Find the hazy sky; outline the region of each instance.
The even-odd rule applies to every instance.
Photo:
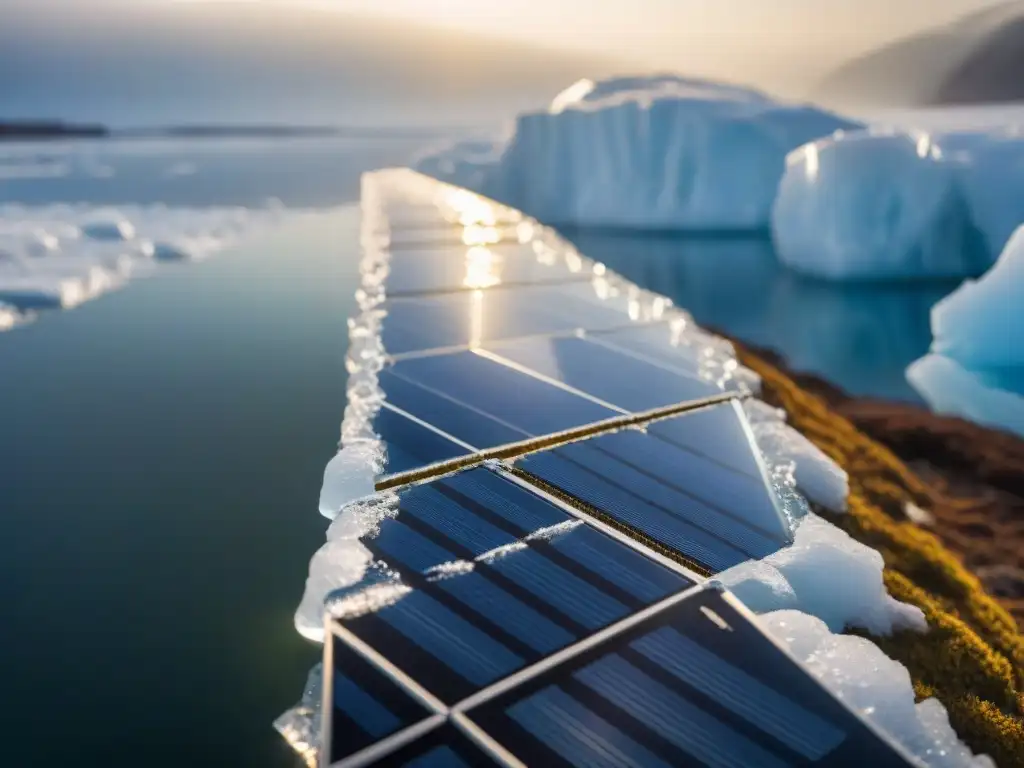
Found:
[[[999,0],[255,0],[291,4],[303,2],[354,12],[390,16],[537,41],[547,46],[591,48],[648,65],[743,78],[764,68],[779,75],[796,74],[811,56],[820,65],[843,60],[885,42],[994,4]]]

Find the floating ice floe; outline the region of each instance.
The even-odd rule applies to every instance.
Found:
[[[904,666],[889,658],[875,645],[864,638],[835,634],[826,622],[796,610],[780,610],[763,615],[760,620],[814,676],[848,705],[899,743],[926,765],[935,768],[994,768],[994,762],[986,756],[973,756],[971,750],[961,742],[949,723],[948,716],[940,701],[929,699],[917,703],[910,675]]]
[[[549,109],[518,116],[513,134],[492,144],[474,139],[421,159],[417,169],[513,206],[548,224],[662,230],[758,231],[767,229],[771,208],[788,152],[803,144],[857,124],[810,106],[779,103],[748,89],[671,76],[617,78],[601,82],[581,81],[556,98]]]
[[[865,131],[839,135],[807,144],[791,154],[772,212],[772,233],[779,259],[793,270],[828,279],[892,279],[978,275],[992,262],[972,223],[956,166],[944,160],[941,153],[926,134],[877,134]]]
[[[1024,226],[1013,235],[995,266],[980,279],[967,281],[955,292],[938,303],[932,310],[933,341],[930,354],[912,364],[907,371],[908,380],[936,411],[966,418],[976,422],[1024,435],[1024,352],[1019,342],[1017,330],[1024,325]]]
[[[29,206],[11,203],[0,205],[0,301],[23,310],[43,308],[70,308],[125,285],[132,277],[151,272],[160,262],[199,260],[231,246],[255,232],[281,222],[286,213],[278,209],[257,210],[229,207],[197,209],[129,205],[117,210],[81,205]]]

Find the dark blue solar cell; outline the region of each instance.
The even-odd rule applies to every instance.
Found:
[[[593,631],[627,615],[629,611],[627,607],[589,582],[554,563],[542,554],[532,549],[526,549],[495,560],[489,564],[491,568],[535,595],[584,628]]]
[[[738,401],[733,403],[694,411],[681,418],[654,423],[648,428],[650,433],[667,442],[687,448],[731,469],[748,474],[753,477],[763,478],[765,474],[763,460],[755,445],[749,424]]]
[[[540,654],[547,655],[573,642],[576,636],[536,610],[510,595],[492,581],[480,573],[471,572],[457,577],[442,579],[437,582],[438,588],[454,597]]]
[[[324,685],[328,687],[329,699],[332,703],[330,713],[329,754],[332,762],[342,759],[402,729],[418,722],[433,714],[388,676],[372,665],[334,634],[327,638],[325,657]]]
[[[379,374],[379,384],[388,402],[432,425],[443,432],[479,449],[501,445],[522,440],[530,436],[528,433],[505,424],[481,412],[398,376],[389,368]]]
[[[570,271],[564,262],[547,264],[540,262],[530,246],[516,243],[490,247],[470,246],[455,244],[413,251],[396,251],[390,255],[385,290],[389,297],[404,294],[414,294],[562,282],[585,282],[591,275]]]
[[[385,349],[392,355],[477,344],[500,339],[571,331],[577,329],[606,329],[630,324],[628,308],[619,298],[601,302],[589,284],[574,283],[557,286],[536,286],[505,290],[471,291],[429,297],[391,300],[385,303],[387,314],[382,323],[382,338]]]
[[[582,526],[573,530],[571,535],[556,537],[550,542],[553,549],[571,558],[576,562],[637,598],[646,602],[654,602],[678,590],[680,586],[678,576],[664,568],[652,568],[649,558],[638,552],[623,548],[619,542],[588,526]]]
[[[700,361],[692,349],[679,343],[679,331],[676,324],[666,322],[647,325],[639,325],[627,328],[595,332],[586,336],[592,341],[659,362],[696,376],[700,369]]]
[[[482,768],[506,764],[496,760],[480,747],[468,739],[460,730],[450,723],[444,723],[413,742],[380,757],[372,763],[383,768]]]
[[[448,397],[521,433],[517,440],[527,436],[540,436],[617,416],[617,412],[556,386],[472,352],[459,353],[403,360],[389,369],[388,373]],[[438,416],[410,410],[417,417],[435,425],[455,437],[481,449],[493,447],[502,443],[478,442],[484,435],[475,435],[476,429],[470,426],[463,434],[449,432]],[[389,383],[382,378],[382,384],[390,399]]]
[[[601,467],[587,467],[571,462],[556,450],[529,456],[519,464],[524,470],[561,491],[585,502],[614,520],[628,526],[713,572],[721,571],[750,559],[750,555],[690,522],[676,511],[659,508],[645,501],[632,490],[616,485],[603,476]]]
[[[696,400],[723,393],[720,388],[706,381],[581,338],[535,338],[496,343],[487,347],[491,352],[627,411],[644,411],[691,400]]]
[[[445,702],[452,704],[490,682],[492,673],[506,675],[692,584],[687,578],[599,531],[592,529],[556,505],[487,468],[477,468],[431,483],[413,486],[400,493],[396,518],[381,521],[378,534],[362,542],[411,593],[377,611],[344,619],[345,626]],[[350,605],[362,605],[358,587],[344,594]],[[470,657],[462,647],[473,645]]]
[[[373,614],[412,641],[422,650],[476,687],[487,685],[521,667],[523,660],[484,632],[423,592],[413,591],[395,603]]]
[[[528,679],[467,711],[467,717],[525,764],[552,766],[654,765],[771,768],[812,765],[846,768],[867,765],[883,768],[907,768],[911,761],[833,696],[767,637],[732,598],[712,588],[697,591],[637,624]]]
[[[373,422],[373,429],[386,444],[387,452],[386,471],[390,474],[404,472],[467,454],[468,450],[434,431],[384,406],[380,411]]]
[[[746,421],[737,404],[730,403],[689,413],[648,426],[646,433],[636,430],[622,430],[525,457],[518,464],[534,476],[716,572],[752,558],[764,558],[792,540],[788,525],[753,444],[747,438],[742,424]],[[728,437],[708,431],[718,428],[732,436],[731,453],[727,455]],[[708,445],[715,456],[702,453]]]

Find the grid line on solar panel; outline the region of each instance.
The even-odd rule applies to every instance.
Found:
[[[482,347],[468,343],[442,347],[431,348],[387,355],[391,364],[420,358],[441,356],[458,352],[475,351]],[[533,339],[551,339],[579,337],[581,333],[588,333],[576,327],[556,331],[527,334],[503,338],[501,342],[515,342]],[[642,322],[632,322],[619,326],[616,330],[660,324],[656,322],[648,323]],[[398,296],[399,299],[412,297]]]
[[[436,462],[410,471],[391,473],[380,479],[376,485],[377,490],[391,490],[427,480],[490,461],[513,459],[571,443],[637,426],[645,426],[695,410],[730,401],[735,398],[734,394],[725,393],[699,400],[671,405],[640,413],[624,414],[570,429],[502,444],[492,448],[480,450],[398,407],[385,402],[385,406],[429,427],[434,432],[472,451],[471,455]]]
[[[587,336],[570,336],[498,341],[486,344],[475,352],[501,363],[596,400],[620,412],[642,411],[671,403],[702,398],[724,391],[723,387],[677,368],[631,356],[613,348],[596,344]]]
[[[768,768],[803,765],[856,766],[910,766],[913,760],[814,680],[788,652],[757,625],[755,617],[732,596],[711,585],[663,602],[640,620],[606,631],[598,642],[523,673],[454,707],[529,765],[663,765]]]
[[[417,486],[400,496],[398,516],[382,521],[377,535],[362,542],[377,562],[385,564],[405,590],[400,598],[375,611],[329,621],[334,633],[353,640],[354,650],[401,673],[401,680],[421,694],[428,691],[432,705],[452,703],[607,626],[693,584],[691,575],[664,566],[639,548],[606,535],[535,492],[488,469],[475,469],[437,482]]]
[[[663,552],[704,574],[720,571],[751,559],[760,559],[792,542],[792,533],[744,415],[736,400],[648,423],[644,431],[621,430],[522,456],[517,462],[516,471],[565,502],[624,530],[661,546]]]

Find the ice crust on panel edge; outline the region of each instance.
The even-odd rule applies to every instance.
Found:
[[[516,208],[548,224],[656,230],[731,231],[763,231],[768,229],[772,204],[789,152],[806,143],[858,124],[811,106],[778,102],[755,90],[668,75],[578,82],[559,94],[547,109],[518,115],[513,130],[496,140],[474,139],[439,149],[418,160],[418,171],[468,188]]]
[[[1016,231],[994,267],[980,279],[967,281],[932,309],[933,342],[929,354],[912,364],[907,371],[907,378],[934,410],[962,417],[1024,436],[1024,345],[1014,330],[1024,326],[1024,226]]]

